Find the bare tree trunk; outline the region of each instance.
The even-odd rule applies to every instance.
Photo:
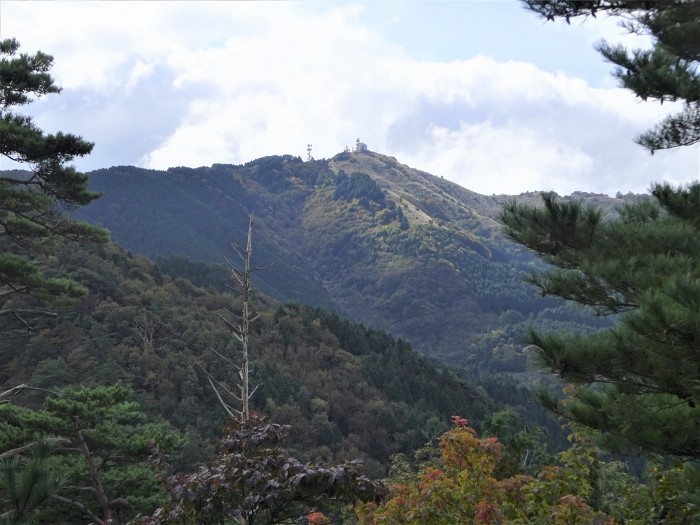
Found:
[[[240,316],[231,312],[227,312],[233,319],[220,316],[229,327],[242,348],[241,362],[237,362],[214,350],[217,355],[228,365],[238,370],[238,383],[236,388],[237,392],[231,390],[222,382],[215,380],[212,374],[207,373],[210,384],[215,391],[220,403],[229,416],[239,418],[242,423],[246,422],[250,418],[249,402],[257,387],[250,389],[250,365],[249,342],[250,326],[258,317],[252,317],[251,306],[251,276],[253,272],[267,268],[271,265],[260,268],[252,266],[252,248],[253,214],[249,218],[247,241],[245,248],[233,243],[231,244],[243,262],[243,269],[239,270],[228,259],[224,258],[235,278],[237,285],[228,287],[242,297],[242,311]],[[237,400],[240,408],[233,408],[226,402],[222,393]]]
[[[112,511],[109,499],[102,484],[100,473],[93,456],[82,434],[79,418],[75,417],[73,420],[73,425],[78,441],[79,448],[85,460],[93,487],[95,495],[98,501],[102,514],[100,522],[105,523],[111,523],[112,517]]]
[[[0,391],[0,404],[6,403],[10,402],[9,398],[16,396],[23,392],[25,390],[32,390],[44,392],[60,397],[62,395],[58,392],[36,387],[32,387],[25,383],[14,387],[13,387],[5,391]]]
[[[249,365],[248,342],[250,322],[250,278],[251,268],[250,264],[252,255],[252,236],[253,216],[250,214],[246,249],[244,252],[244,270],[242,275],[238,279],[242,287],[242,294],[243,308],[240,327],[240,334],[239,338],[242,344],[242,350],[243,352],[240,373],[240,395],[242,404],[241,413],[241,421],[244,422],[249,419],[249,400],[251,395],[249,392]]]

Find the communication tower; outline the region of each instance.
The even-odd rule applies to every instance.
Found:
[[[307,144],[307,161],[312,161],[313,159],[313,157],[311,155],[312,148],[312,144]]]

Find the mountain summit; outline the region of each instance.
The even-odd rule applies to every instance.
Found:
[[[334,309],[353,319],[408,340],[416,349],[457,365],[473,365],[475,351],[484,351],[493,331],[537,315],[545,308],[556,304],[538,297],[521,279],[534,260],[501,237],[495,217],[508,196],[482,196],[441,178],[403,165],[394,158],[368,151],[341,153],[328,160],[306,160],[288,155],[266,157],[241,165],[216,164],[195,169],[181,167],[158,171],[129,167],[115,167],[90,173],[91,189],[105,193],[100,200],[76,211],[73,216],[109,227],[115,241],[130,250],[160,259],[165,268],[188,264],[179,255],[195,261],[217,263],[232,255],[231,242],[244,242],[249,214],[254,214],[254,262],[258,267],[276,263],[269,269],[255,274],[254,287],[278,300],[304,303]],[[600,195],[579,195],[611,209],[616,200]],[[537,193],[519,195],[519,200],[540,201]],[[499,344],[505,340],[501,330]]]

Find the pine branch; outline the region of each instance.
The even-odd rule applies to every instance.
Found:
[[[35,443],[31,443],[6,451],[0,454],[0,460],[8,458],[12,456],[20,454],[26,451],[32,447]]]

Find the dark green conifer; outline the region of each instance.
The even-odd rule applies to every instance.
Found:
[[[700,459],[700,183],[695,183],[685,188],[675,189],[667,185],[655,185],[651,192],[657,201],[626,206],[615,220],[602,220],[600,212],[577,203],[559,202],[550,194],[544,196],[544,208],[535,208],[509,203],[500,214],[508,236],[541,256],[552,267],[529,276],[529,281],[538,287],[544,295],[558,296],[588,306],[601,315],[617,315],[618,322],[611,328],[590,335],[530,333],[530,342],[538,347],[543,365],[575,387],[565,402],[545,396],[545,403],[557,413],[601,431],[610,445],[633,445],[658,453]]]
[[[551,410],[599,431],[610,448],[636,446],[651,452],[683,458],[700,459],[700,183],[695,182],[678,189],[665,184],[652,185],[653,200],[625,206],[615,220],[603,220],[601,211],[573,202],[558,202],[553,194],[545,194],[543,209],[507,203],[500,216],[507,235],[539,255],[550,267],[528,278],[545,295],[557,296],[591,308],[599,315],[615,315],[615,326],[587,335],[530,332],[530,342],[538,347],[542,364],[572,386],[568,399],[560,400],[543,393],[543,401]],[[650,50],[629,50],[603,42],[597,47],[606,59],[616,65],[615,76],[643,100],[683,101],[682,113],[666,118],[654,129],[640,136],[636,141],[652,151],[700,143],[700,79],[697,68],[700,57],[700,4],[692,0],[670,0],[643,2],[634,0],[524,0],[525,6],[548,20],[593,17],[603,13],[621,17],[628,30],[650,36],[653,44]]]
[[[167,452],[180,450],[185,441],[168,423],[150,420],[135,401],[133,391],[121,383],[108,386],[78,387],[65,389],[47,396],[41,409],[27,408],[14,403],[0,404],[0,450],[5,451],[0,457],[0,524],[4,515],[28,518],[30,523],[93,523],[100,525],[125,522],[124,518],[153,509],[160,501],[156,480],[147,463],[149,452],[154,443]]]
[[[60,92],[48,72],[53,62],[52,56],[39,52],[33,55],[18,53],[20,45],[15,39],[0,40],[0,155],[26,165],[26,169],[0,172],[0,315],[12,314],[26,324],[22,315],[41,312],[22,303],[10,303],[20,295],[29,295],[39,299],[57,298],[74,298],[84,294],[84,288],[74,281],[49,274],[42,269],[40,259],[52,242],[58,239],[106,241],[108,236],[106,230],[68,219],[61,210],[87,204],[100,195],[88,190],[88,176],[78,172],[69,164],[74,158],[89,154],[93,145],[77,136],[63,133],[45,134],[28,117],[15,113],[13,108],[24,105],[43,95]]]

